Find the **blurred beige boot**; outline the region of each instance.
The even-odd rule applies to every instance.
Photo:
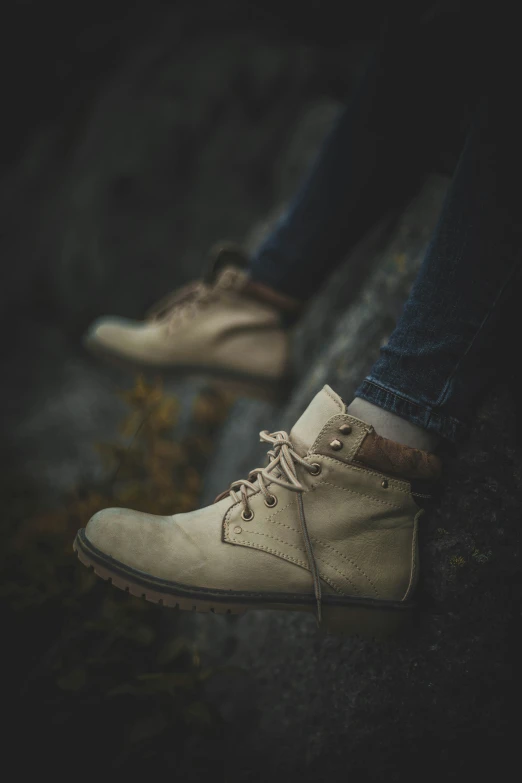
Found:
[[[377,637],[399,630],[411,618],[418,575],[418,527],[423,504],[440,474],[440,461],[435,455],[401,445],[378,436],[370,425],[347,414],[343,401],[326,385],[300,418],[288,436],[285,432],[261,433],[262,440],[270,445],[268,466],[251,472],[248,479],[235,483],[209,507],[173,516],[159,516],[122,509],[108,509],[97,513],[79,533],[74,544],[80,560],[119,587],[146,599],[182,609],[220,613],[242,613],[248,609],[317,612],[326,629]]]
[[[84,339],[85,346],[94,354],[111,359],[133,370],[151,370],[181,374],[200,374],[242,383],[247,392],[266,391],[276,393],[287,386],[289,378],[289,334],[282,324],[282,314],[297,312],[300,306],[298,302],[250,280],[245,269],[248,258],[234,245],[223,245],[214,249],[214,258],[205,279],[185,287],[162,300],[142,322],[113,317],[102,317],[91,326]]]

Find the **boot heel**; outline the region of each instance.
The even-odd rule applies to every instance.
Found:
[[[321,629],[327,634],[359,636],[368,639],[373,638],[377,639],[384,638],[404,633],[412,626],[413,618],[413,608],[399,610],[352,605],[343,607],[322,606],[322,612]]]

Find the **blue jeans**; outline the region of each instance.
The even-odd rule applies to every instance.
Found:
[[[366,71],[357,91],[334,127],[308,177],[285,216],[252,260],[252,277],[296,298],[308,299],[355,241],[385,212],[411,196],[437,158],[439,137],[450,126],[455,143],[466,124],[463,146],[439,222],[399,322],[373,368],[355,394],[455,443],[466,435],[471,423],[476,402],[497,371],[494,359],[505,306],[519,282],[522,258],[522,186],[520,182],[520,143],[522,124],[516,104],[518,63],[497,63],[498,70],[481,71],[479,51],[473,56],[456,46],[455,61],[439,36],[418,36],[417,59],[409,57],[403,62],[392,54],[397,41],[382,44]],[[441,49],[452,64],[447,73],[432,68],[434,47]],[[464,106],[460,126],[450,114],[459,100]],[[421,84],[427,92],[416,101],[415,87]],[[470,65],[467,71],[460,66],[458,58]],[[467,112],[474,118],[467,124]]]

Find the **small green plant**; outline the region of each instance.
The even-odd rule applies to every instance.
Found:
[[[481,552],[476,547],[472,553],[472,559],[478,564],[484,564],[488,562],[492,559],[492,553],[491,549],[486,552]]]
[[[456,569],[460,569],[466,565],[466,561],[464,557],[460,555],[454,555],[450,558],[449,562],[452,568]]]

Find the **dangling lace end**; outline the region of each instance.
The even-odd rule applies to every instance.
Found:
[[[303,501],[302,492],[298,492],[297,497],[297,503],[299,511],[299,515],[303,537],[308,558],[313,581],[317,609],[316,614],[317,623],[320,625],[322,620],[321,599],[321,586],[319,573],[306,523]]]

